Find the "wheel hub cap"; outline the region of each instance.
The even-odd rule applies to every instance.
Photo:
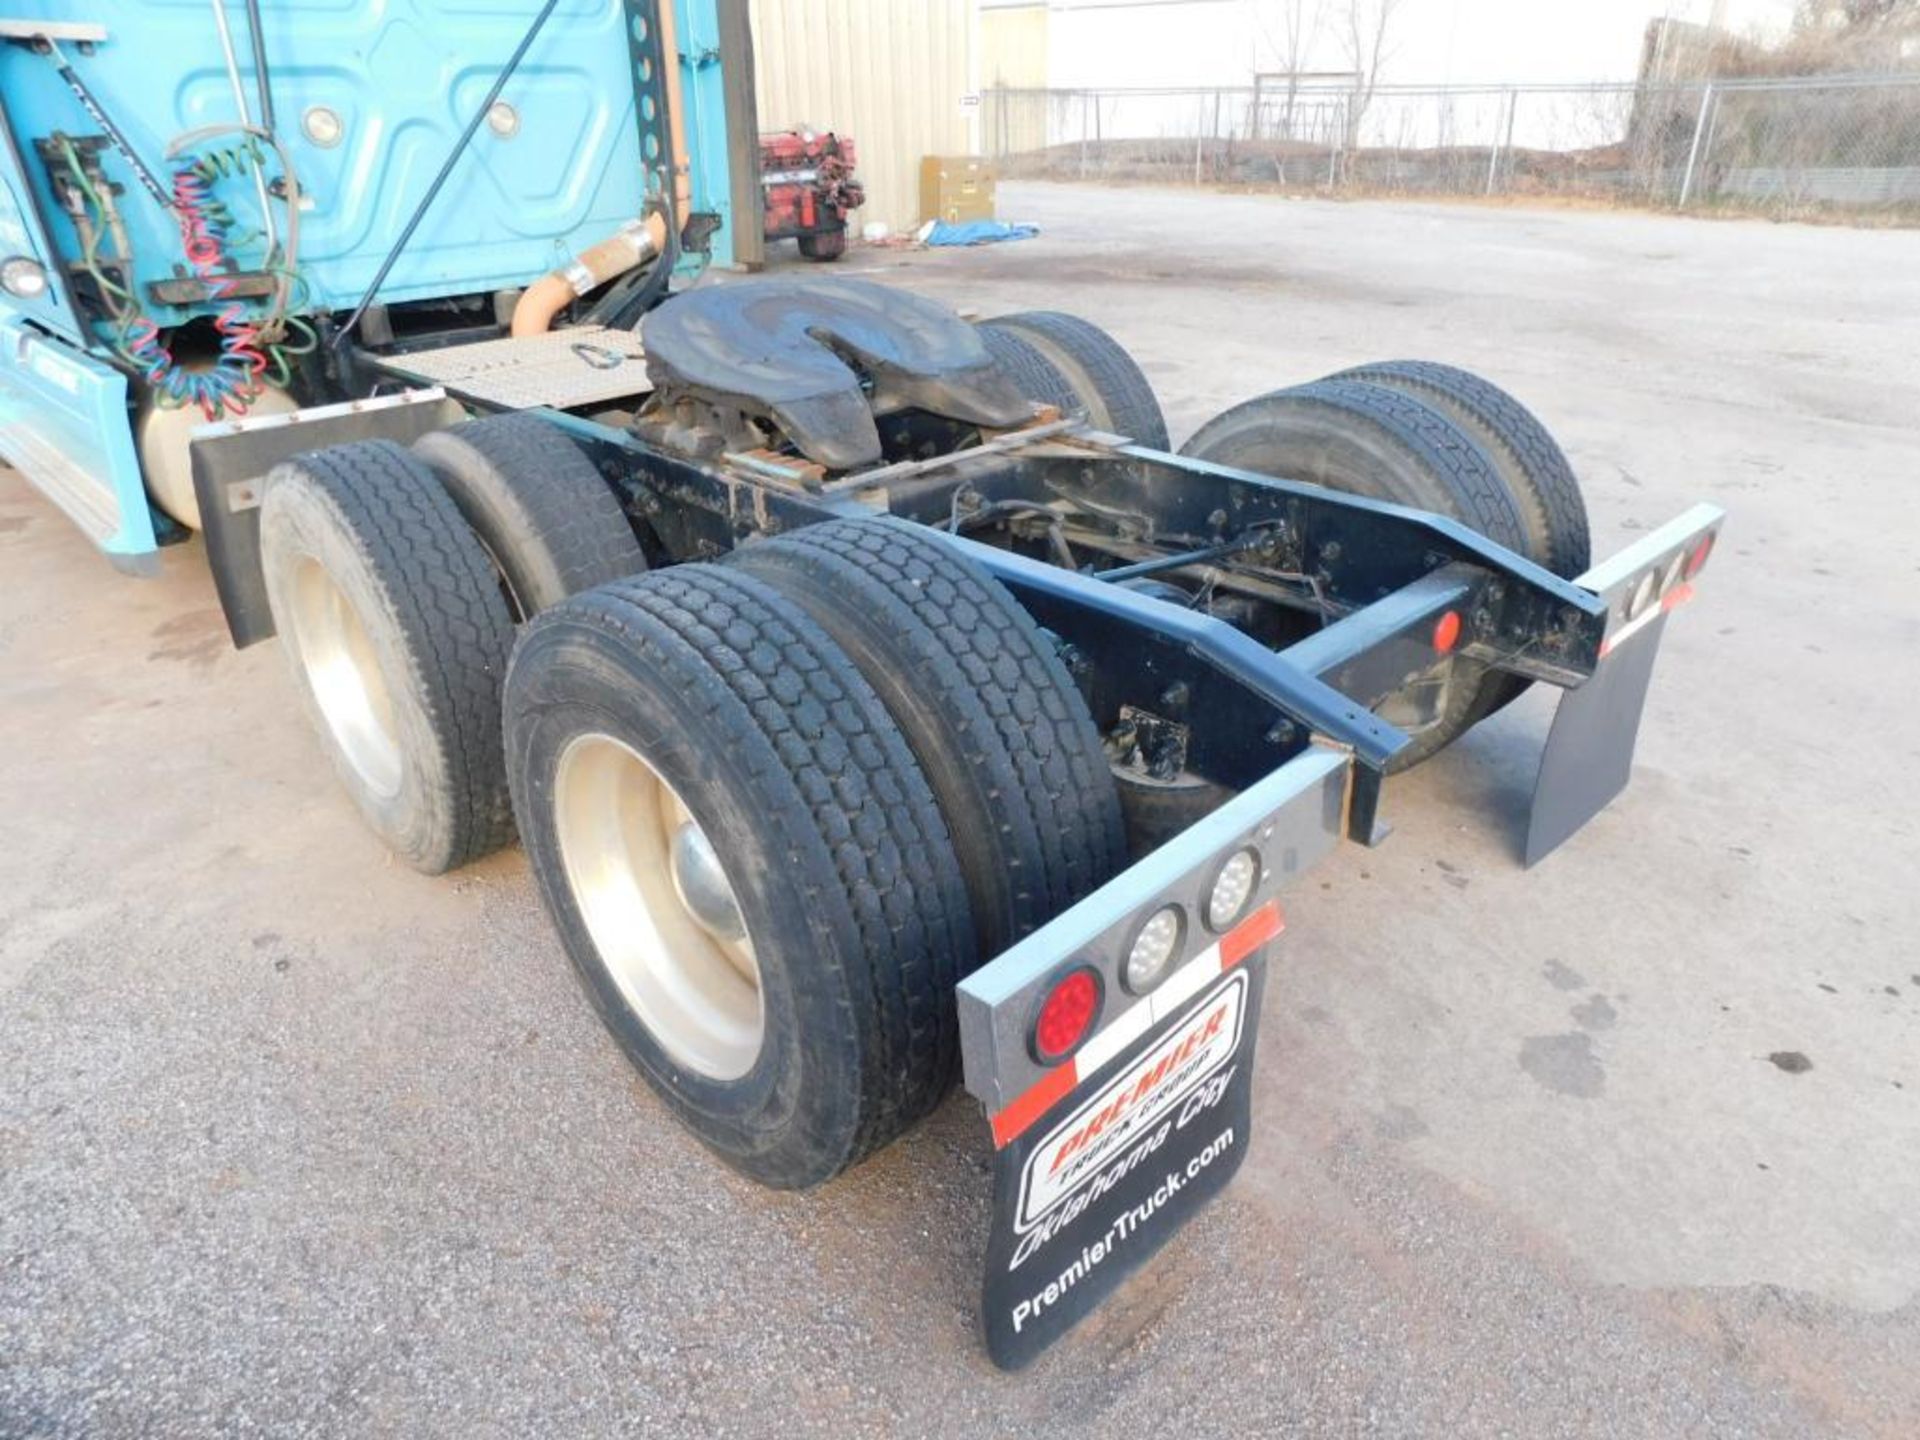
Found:
[[[293,618],[299,657],[315,700],[339,750],[367,788],[384,799],[399,793],[404,772],[391,700],[370,635],[352,603],[318,560],[308,558],[299,565],[292,583]]]
[[[707,836],[673,787],[631,747],[609,735],[588,732],[567,742],[556,769],[553,793],[555,830],[570,894],[601,961],[627,1004],[652,1037],[676,1062],[716,1080],[736,1079],[751,1070],[761,1050],[764,1028],[759,972],[751,936],[724,866]]]
[[[676,829],[670,851],[671,874],[678,897],[695,919],[718,940],[736,943],[746,940],[746,927],[736,899],[710,842],[697,824],[689,818]]]

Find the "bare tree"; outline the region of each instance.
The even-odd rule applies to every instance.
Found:
[[[1348,150],[1357,147],[1362,119],[1375,96],[1382,65],[1393,53],[1392,22],[1403,0],[1341,0],[1343,24],[1340,39],[1352,72],[1352,76],[1346,125]]]
[[[1325,0],[1279,0],[1284,44],[1282,50],[1285,66],[1290,74],[1297,74],[1305,68],[1321,29],[1324,17]]]
[[[1262,5],[1254,13],[1268,45],[1280,60],[1286,86],[1286,97],[1280,132],[1284,136],[1292,136],[1293,116],[1301,76],[1310,63],[1323,26],[1327,0],[1272,0],[1271,6]],[[1267,20],[1268,9],[1278,12],[1279,34],[1277,38]],[[1254,118],[1254,132],[1259,133],[1262,117],[1256,114]],[[1256,78],[1256,93],[1261,86]]]
[[[1284,125],[1286,135],[1291,139],[1293,132],[1293,115],[1301,73],[1308,62],[1321,27],[1325,0],[1284,0],[1282,17],[1286,44],[1285,53],[1288,87]]]

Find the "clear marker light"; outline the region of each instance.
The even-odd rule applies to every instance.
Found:
[[[339,114],[329,107],[317,105],[304,110],[301,119],[302,132],[313,145],[320,148],[331,148],[339,144],[344,135],[344,124]]]
[[[1260,862],[1257,853],[1250,848],[1245,848],[1232,855],[1221,869],[1214,882],[1207,904],[1207,924],[1216,932],[1225,930],[1242,915],[1260,878]]]
[[[1666,567],[1660,582],[1660,592],[1663,597],[1673,592],[1684,580],[1687,555],[1683,552],[1675,555]]]
[[[1158,984],[1178,956],[1185,926],[1182,913],[1177,905],[1166,905],[1155,911],[1137,932],[1124,966],[1123,976],[1127,989],[1135,994],[1144,994]]]
[[[48,278],[44,267],[30,257],[14,256],[0,263],[0,286],[6,293],[22,299],[38,299],[47,292]]]
[[[1635,619],[1645,612],[1656,596],[1659,577],[1657,571],[1649,571],[1637,582],[1626,604],[1625,617],[1628,621]]]

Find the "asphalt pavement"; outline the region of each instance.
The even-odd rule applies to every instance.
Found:
[[[1920,281],[1912,233],[1470,205],[1352,204],[1166,190],[1004,185],[1002,215],[1041,224],[1039,239],[962,253],[857,252],[842,265],[979,312],[1065,308],[1105,324],[1140,357],[1180,439],[1229,402],[1369,359],[1420,357],[1464,363],[1514,390],[1556,430],[1583,479],[1602,551],[1707,498],[1732,516],[1698,601],[1671,624],[1631,790],[1546,865],[1522,872],[1515,839],[1551,699],[1534,692],[1389,792],[1394,835],[1379,849],[1345,848],[1293,896],[1265,998],[1251,1159],[1226,1194],[1088,1323],[1018,1377],[987,1364],[976,1322],[990,1147],[964,1095],[893,1149],[815,1194],[767,1194],[710,1161],[631,1072],[573,984],[517,850],[436,881],[387,860],[335,787],[273,645],[232,652],[197,544],[170,551],[158,581],[122,579],[17,475],[0,480],[0,1436],[1008,1435],[1779,1436],[1920,1435],[1920,962],[1914,814],[1920,813],[1920,508]]]

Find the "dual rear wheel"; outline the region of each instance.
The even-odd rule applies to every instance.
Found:
[[[580,590],[646,568],[639,545],[614,496],[589,461],[549,424],[528,414],[479,419],[424,437],[411,449],[381,440],[333,446],[284,461],[269,475],[260,521],[263,576],[276,624],[305,703],[340,779],[369,825],[398,857],[427,874],[471,863],[512,840],[513,826],[501,753],[500,696],[517,623]]]
[[[943,540],[898,521],[829,522],[740,552],[730,564],[686,564],[583,593],[534,619],[516,650],[505,690],[506,757],[521,834],[546,904],[589,995],[635,1065],[697,1135],[733,1166],[767,1184],[789,1188],[821,1182],[895,1137],[944,1096],[958,1070],[956,983],[973,968],[1106,880],[1122,861],[1121,818],[1097,732],[1062,663],[1012,598]]]
[[[1588,521],[1577,482],[1563,452],[1539,420],[1511,394],[1469,371],[1430,361],[1388,361],[1348,368],[1313,383],[1276,390],[1236,405],[1205,424],[1180,450],[1184,456],[1378,498],[1448,516],[1568,579],[1582,572],[1590,559]],[[1142,372],[1112,337],[1082,319],[1056,312],[1025,312],[982,321],[978,327],[987,350],[1027,396],[1155,449],[1171,448],[1166,422]],[[1429,758],[1527,688],[1518,678],[1457,661],[1388,710],[1387,717],[1410,731],[1411,742],[1392,762],[1401,771]],[[1173,809],[1179,820],[1191,818],[1191,804]]]
[[[431,873],[478,858],[519,832],[559,935],[595,1007],[639,1070],[699,1137],[741,1171],[777,1187],[815,1184],[872,1152],[937,1104],[956,1074],[958,979],[1106,881],[1126,859],[1120,801],[1089,709],[1051,643],[998,584],[935,533],[893,520],[832,521],[740,549],[725,562],[650,572],[624,512],[585,456],[543,420],[510,415],[470,423],[406,449],[379,441],[338,447],[289,460],[270,476],[261,519],[263,561],[275,618],[335,767],[373,827],[403,859]],[[1386,498],[1449,515],[1565,574],[1585,565],[1585,518],[1563,456],[1529,414],[1488,383],[1446,367],[1398,361],[1257,398],[1210,421],[1185,449],[1200,458]],[[1086,323],[1040,311],[983,325],[989,348],[1039,397],[1153,446],[1168,443],[1159,407],[1124,351]],[[1430,755],[1517,688],[1483,671],[1454,684],[1410,757]]]
[[[431,437],[411,451],[382,442],[336,447],[287,462],[270,477],[262,515],[263,560],[276,619],[317,725],[342,779],[376,832],[416,868],[437,872],[479,857],[519,833],[556,928],[589,996],[632,1061],[689,1126],[730,1164],[773,1186],[817,1184],[882,1145],[938,1103],[958,1071],[956,984],[968,971],[1097,887],[1124,863],[1120,810],[1097,730],[1063,662],[1024,611],[950,542],[901,521],[836,521],[744,549],[724,565],[688,564],[641,575],[640,553],[609,490],[564,437],[533,418],[504,416]]]
[[[1396,361],[1356,367],[1315,382],[1263,394],[1220,413],[1187,441],[1180,452],[1193,458],[1381,499],[1445,515],[1568,579],[1586,569],[1590,541],[1584,504],[1566,457],[1536,417],[1507,392],[1468,371],[1432,362]],[[1457,660],[1437,673],[1429,687],[1411,687],[1382,713],[1412,736],[1389,766],[1402,771],[1436,754],[1478,722],[1525,691],[1525,680]]]

